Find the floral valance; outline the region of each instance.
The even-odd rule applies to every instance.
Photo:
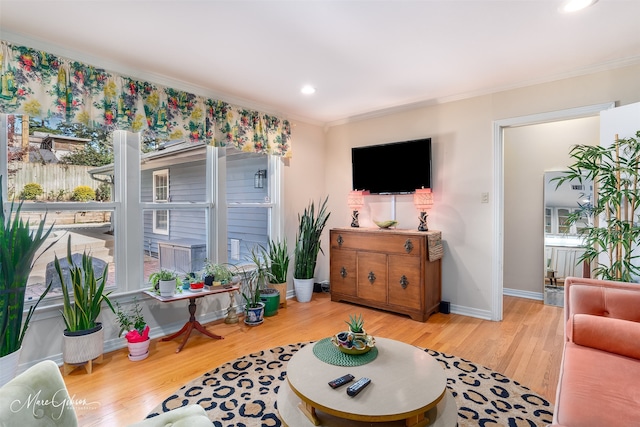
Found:
[[[205,140],[217,146],[231,146],[243,151],[290,157],[291,130],[290,123],[282,118],[232,105],[225,102],[120,75],[89,65],[41,51],[0,41],[0,113],[21,114],[53,120],[79,123],[108,130],[119,129],[145,133],[147,137],[164,140],[185,139],[193,141]]]

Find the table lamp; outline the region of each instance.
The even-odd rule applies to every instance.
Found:
[[[364,195],[369,194],[369,191],[355,190],[349,193],[347,202],[349,207],[352,211],[352,220],[351,227],[359,227],[358,217],[359,213],[358,212],[364,205]]]
[[[420,223],[418,229],[420,231],[428,231],[427,220],[427,210],[431,208],[433,204],[433,195],[430,188],[422,188],[420,189],[416,189],[414,195],[414,204],[419,211],[420,212],[419,217]]]

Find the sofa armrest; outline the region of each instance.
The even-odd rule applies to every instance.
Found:
[[[52,360],[45,360],[31,367],[0,388],[0,426],[59,426],[70,427],[77,426],[77,421],[74,409],[58,366]]]
[[[574,314],[570,320],[568,327],[570,336],[570,340],[576,344],[636,359],[640,359],[640,348],[637,344],[640,340],[640,323],[631,321],[594,315],[584,314]]]
[[[128,427],[163,427],[167,426],[178,427],[211,427],[212,421],[208,418],[204,409],[202,406],[195,404],[182,407],[166,412],[131,425]]]

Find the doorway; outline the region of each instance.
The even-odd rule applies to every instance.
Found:
[[[494,215],[494,227],[495,231],[493,241],[492,286],[491,315],[493,320],[497,321],[502,320],[502,303],[504,291],[505,215],[505,130],[512,128],[537,124],[557,122],[581,118],[598,116],[600,112],[615,107],[614,102],[589,106],[500,120],[494,122],[494,194],[496,194],[493,207]],[[540,197],[540,202],[537,206],[542,210],[542,181],[540,181],[539,191]],[[537,248],[542,248],[542,234],[538,228],[540,236],[540,244]],[[542,256],[542,251],[540,251],[540,264],[543,263]]]

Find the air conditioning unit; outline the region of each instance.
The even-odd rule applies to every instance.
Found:
[[[161,269],[170,270],[180,274],[186,274],[203,270],[206,257],[206,244],[201,241],[184,239],[175,241],[161,242],[158,243],[159,249],[159,263]]]

